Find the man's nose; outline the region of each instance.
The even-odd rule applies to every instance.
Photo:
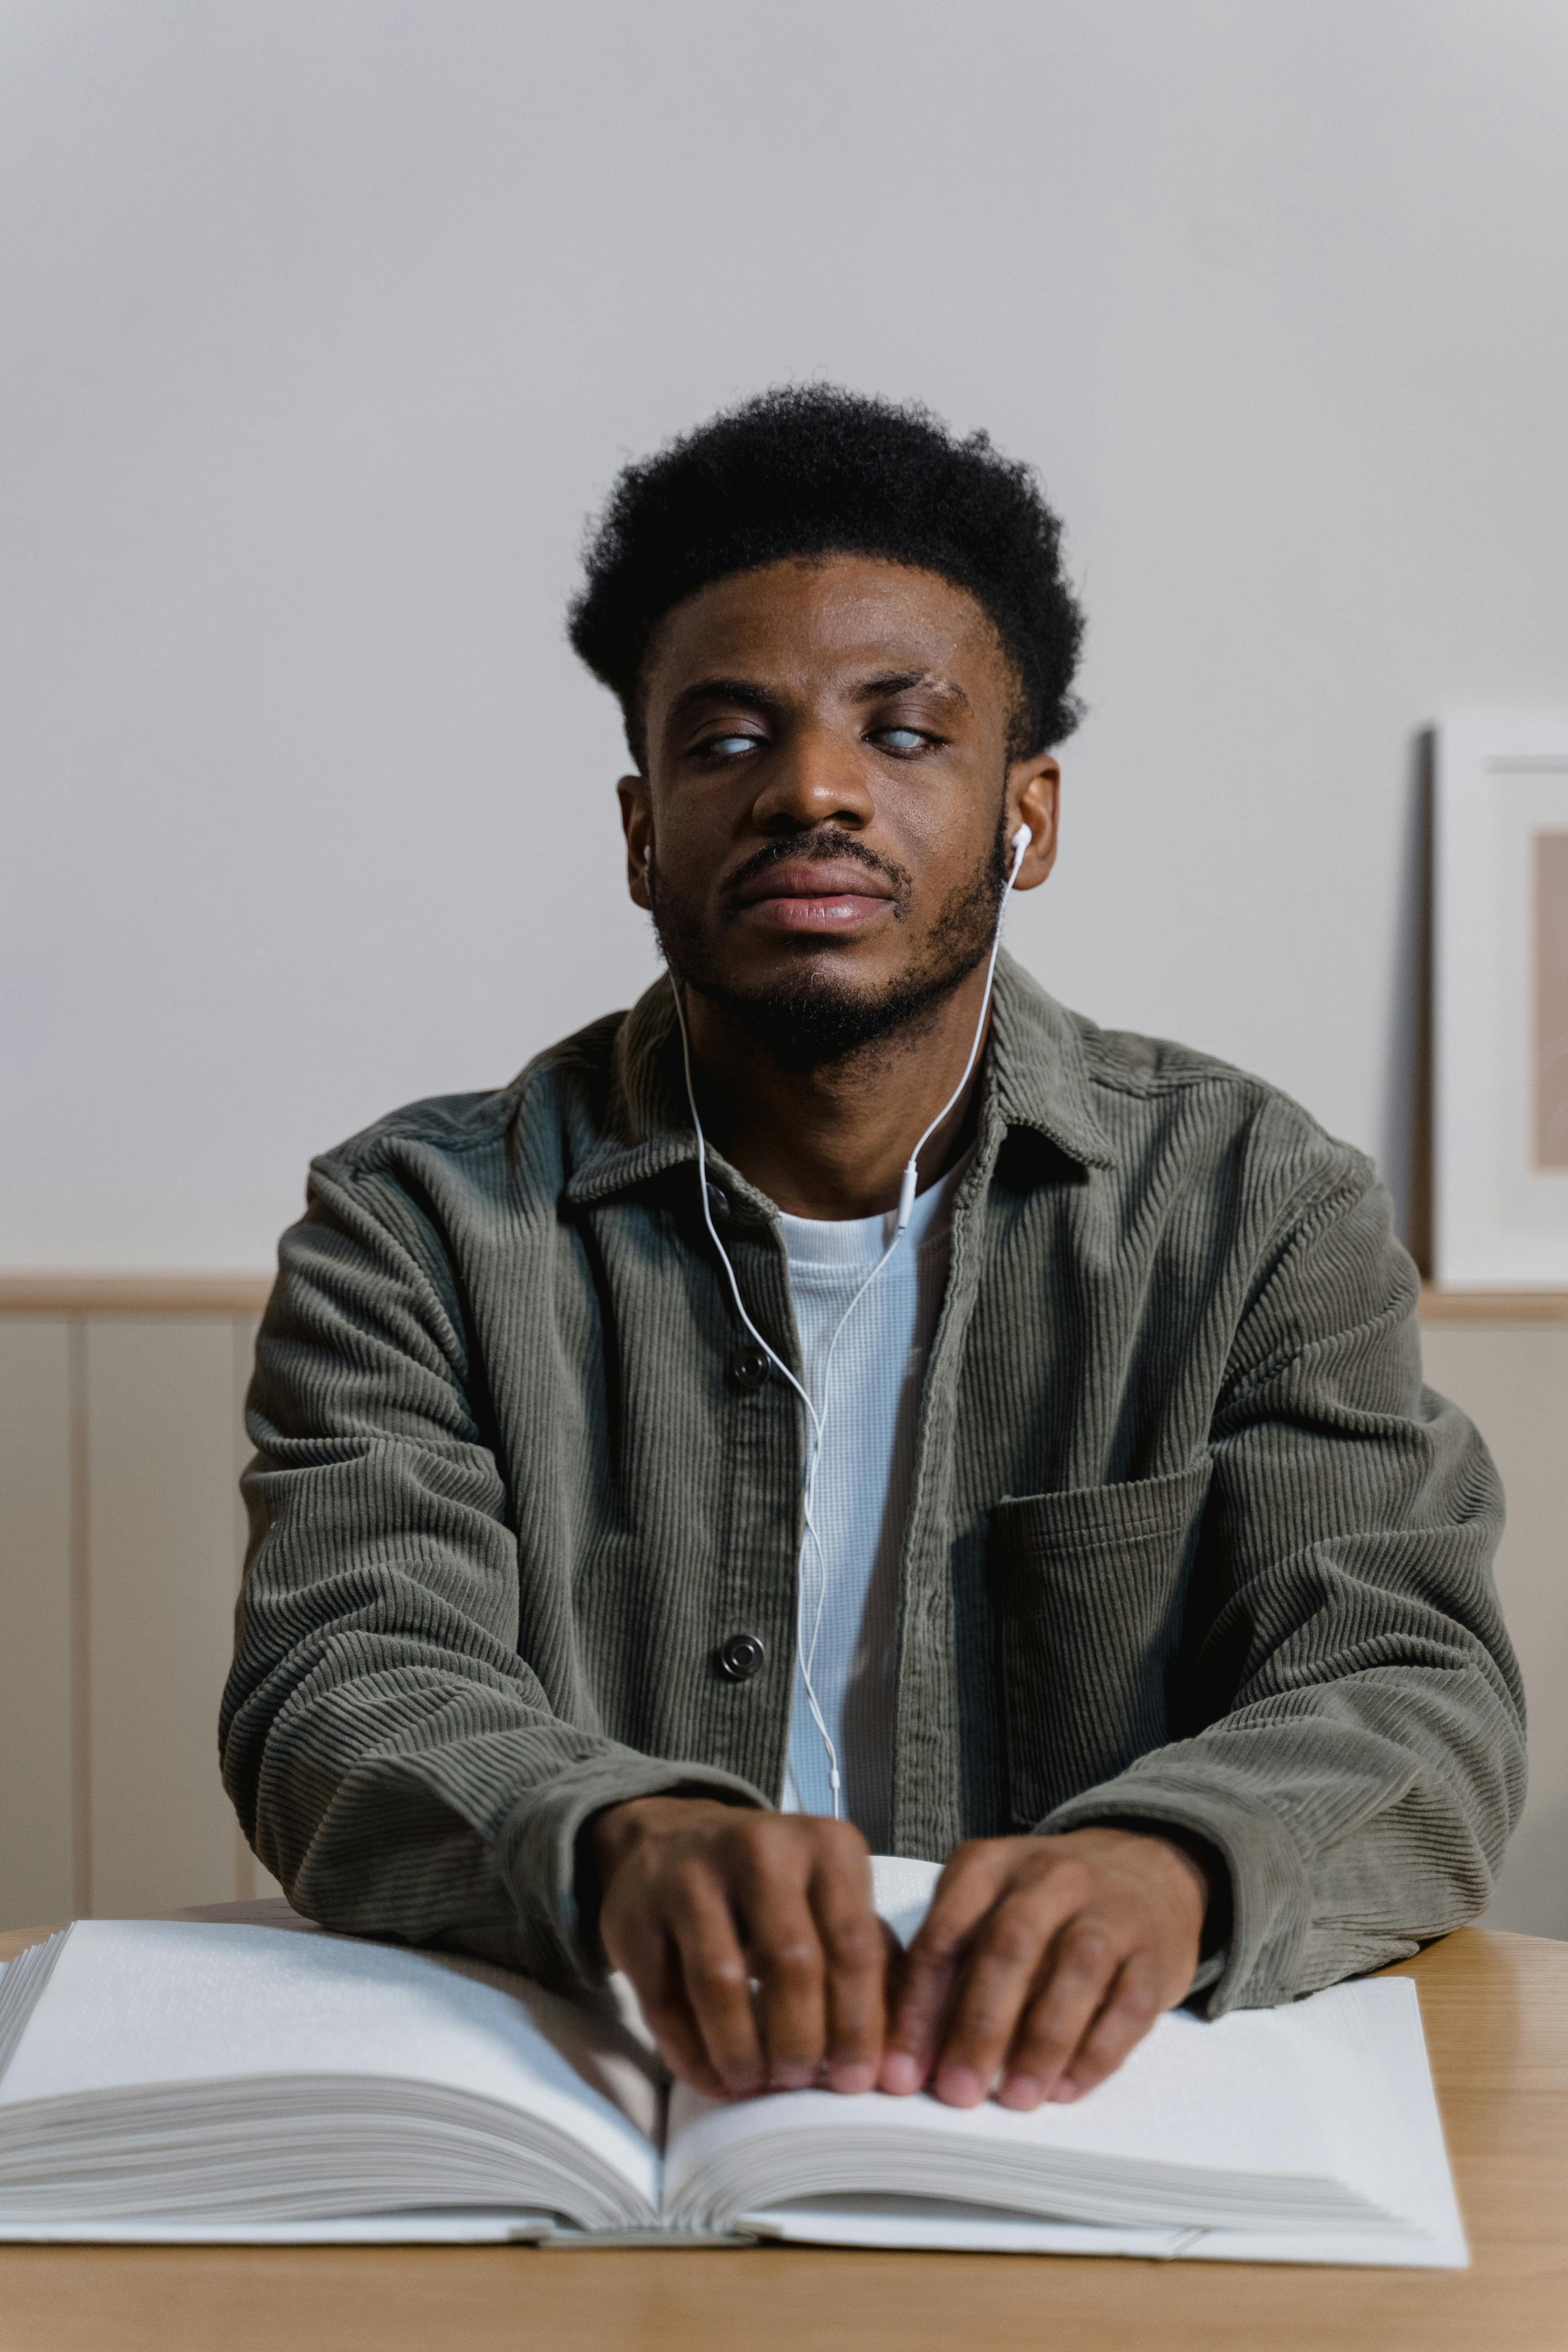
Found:
[[[859,746],[826,730],[802,730],[773,749],[753,805],[753,819],[760,830],[772,835],[784,835],[836,824],[854,831],[867,826],[875,815],[875,803]]]

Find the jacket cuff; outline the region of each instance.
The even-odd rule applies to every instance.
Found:
[[[584,1759],[521,1797],[504,1820],[495,1844],[500,1874],[517,1910],[522,1938],[521,1968],[543,1984],[578,1988],[603,1980],[608,1965],[598,1938],[596,1889],[585,1904],[579,1901],[578,1837],[593,1815],[611,1806],[649,1795],[689,1795],[769,1811],[773,1808],[763,1792],[738,1776],[700,1764],[614,1754]]]
[[[1294,1997],[1300,1955],[1311,1916],[1311,1893],[1306,1867],[1296,1843],[1277,1815],[1228,1781],[1187,1768],[1164,1769],[1153,1759],[1069,1800],[1036,1825],[1037,1833],[1048,1834],[1136,1817],[1153,1824],[1164,1823],[1206,1841],[1224,1859],[1231,1884],[1230,1937],[1216,1980],[1205,1988],[1201,1967],[1189,1994],[1210,2018],[1234,2008],[1267,2006]]]

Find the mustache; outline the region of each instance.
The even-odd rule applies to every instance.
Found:
[[[722,888],[723,902],[732,906],[740,891],[783,863],[858,863],[890,882],[900,898],[907,896],[913,879],[907,869],[870,850],[858,836],[829,824],[805,835],[781,837],[763,845],[727,877]]]

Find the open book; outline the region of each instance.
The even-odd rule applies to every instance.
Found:
[[[1078,2252],[1456,2267],[1467,2262],[1412,1983],[1394,1979],[1342,1985],[1291,2006],[1204,2021],[1167,2014],[1116,2075],[1078,2103],[1032,2113],[811,2090],[719,2105],[668,2084],[627,1995],[570,2002],[483,1963],[352,1939],[243,1925],[80,1922],[0,1971],[0,2238],[173,2242],[637,2241],[673,2244],[776,2239],[870,2246]],[[878,1907],[906,1937],[930,1898],[934,1865],[878,1861]]]

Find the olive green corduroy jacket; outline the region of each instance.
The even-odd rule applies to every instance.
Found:
[[[893,1761],[895,1848],[940,1859],[963,1837],[1132,1818],[1184,1826],[1218,1848],[1231,1873],[1233,1932],[1210,2011],[1286,1998],[1408,1951],[1483,1907],[1522,1794],[1521,1696],[1489,1568],[1502,1517],[1498,1478],[1471,1425],[1420,1382],[1415,1278],[1371,1166],[1266,1084],[1187,1050],[1094,1027],[1002,960],[973,1158],[954,1201],[949,1285],[928,1367],[903,1557]],[[782,1788],[791,1696],[804,1433],[797,1399],[756,1369],[704,1229],[667,984],[542,1055],[501,1092],[435,1099],[395,1113],[313,1165],[307,1216],[286,1235],[249,1401],[251,1547],[221,1728],[225,1779],[258,1853],[301,1910],[342,1928],[477,1946],[563,1984],[604,1965],[574,1891],[577,1832],[609,1801],[678,1788],[766,1806]],[[750,1316],[798,1369],[784,1253],[773,1205],[715,1157],[720,1223]],[[738,1633],[762,1642],[761,1669],[732,1679],[721,1654]]]

